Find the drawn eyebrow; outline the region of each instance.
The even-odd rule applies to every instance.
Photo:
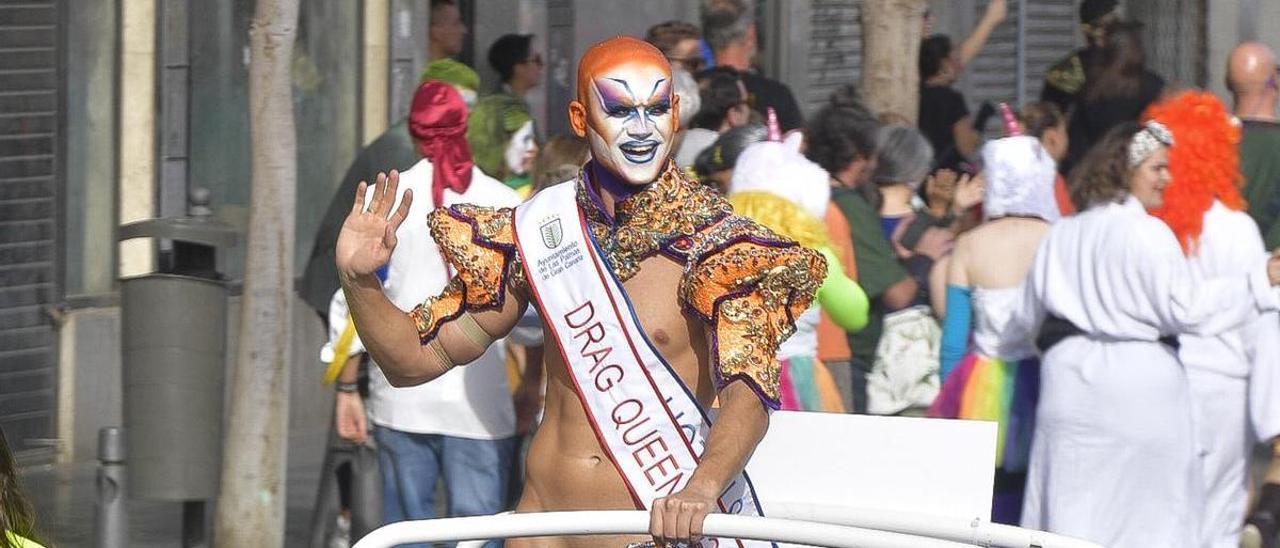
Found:
[[[652,100],[657,92],[660,85],[662,85],[667,80],[664,78],[659,79],[655,82],[652,90],[648,97],[649,100]]]
[[[634,101],[635,98],[635,94],[630,88],[628,83],[624,80],[615,78],[607,78],[607,79],[618,83],[622,85],[632,97]]]
[[[650,105],[669,101],[669,97],[658,97],[658,93],[664,84],[669,85],[667,78],[660,78],[655,81],[649,94],[645,100],[638,98],[630,86],[628,81],[622,78],[604,77],[600,81],[616,83],[624,89],[627,95],[626,97],[615,96],[616,91],[610,91],[599,85],[594,86],[598,98],[607,109],[614,105],[626,108],[635,108],[642,104]]]

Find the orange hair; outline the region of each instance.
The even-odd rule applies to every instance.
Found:
[[[647,42],[628,36],[617,36],[597,43],[585,52],[579,62],[576,81],[577,87],[575,97],[569,104],[569,113],[570,125],[576,135],[581,138],[586,136],[587,122],[587,109],[593,79],[608,70],[626,63],[651,63],[665,72],[669,79],[671,74],[670,64],[661,51]],[[679,104],[678,97],[672,98],[678,114]]]
[[[1169,151],[1169,167],[1171,180],[1164,192],[1164,204],[1151,212],[1169,225],[1187,255],[1194,254],[1203,226],[1204,216],[1216,199],[1232,210],[1245,210],[1246,203],[1239,190],[1243,179],[1240,169],[1237,149],[1241,136],[1241,130],[1221,101],[1211,93],[1203,91],[1187,91],[1148,107],[1143,119],[1155,119],[1168,127],[1174,136],[1174,144]]]
[[[669,76],[671,71],[669,63],[661,51],[647,42],[628,36],[617,36],[597,43],[585,52],[579,62],[576,82],[577,86],[576,99],[586,105],[591,92],[591,82],[602,73],[619,65],[627,63],[649,63],[662,68]]]

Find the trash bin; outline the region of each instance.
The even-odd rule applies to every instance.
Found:
[[[129,457],[128,492],[131,498],[179,501],[212,500],[218,492],[224,393],[227,304],[228,289],[217,267],[218,250],[231,247],[236,241],[235,231],[209,217],[207,207],[195,206],[191,217],[152,219],[123,225],[118,232],[121,241],[137,238],[155,238],[167,251],[157,258],[158,272],[121,279],[121,299],[124,433]]]

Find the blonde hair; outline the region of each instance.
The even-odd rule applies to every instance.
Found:
[[[763,191],[741,191],[732,193],[728,198],[736,213],[754,220],[780,235],[796,241],[803,246],[815,249],[832,246],[823,220],[815,218],[794,202],[771,192]]]

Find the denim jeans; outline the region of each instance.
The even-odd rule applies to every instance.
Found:
[[[379,449],[379,461],[383,482],[383,515],[385,523],[409,520],[495,514],[505,510],[508,477],[516,439],[479,440],[432,434],[417,434],[377,426],[374,433]],[[437,515],[435,487],[439,477],[443,478],[448,506],[443,515]],[[485,548],[501,546],[501,541],[491,541]]]

